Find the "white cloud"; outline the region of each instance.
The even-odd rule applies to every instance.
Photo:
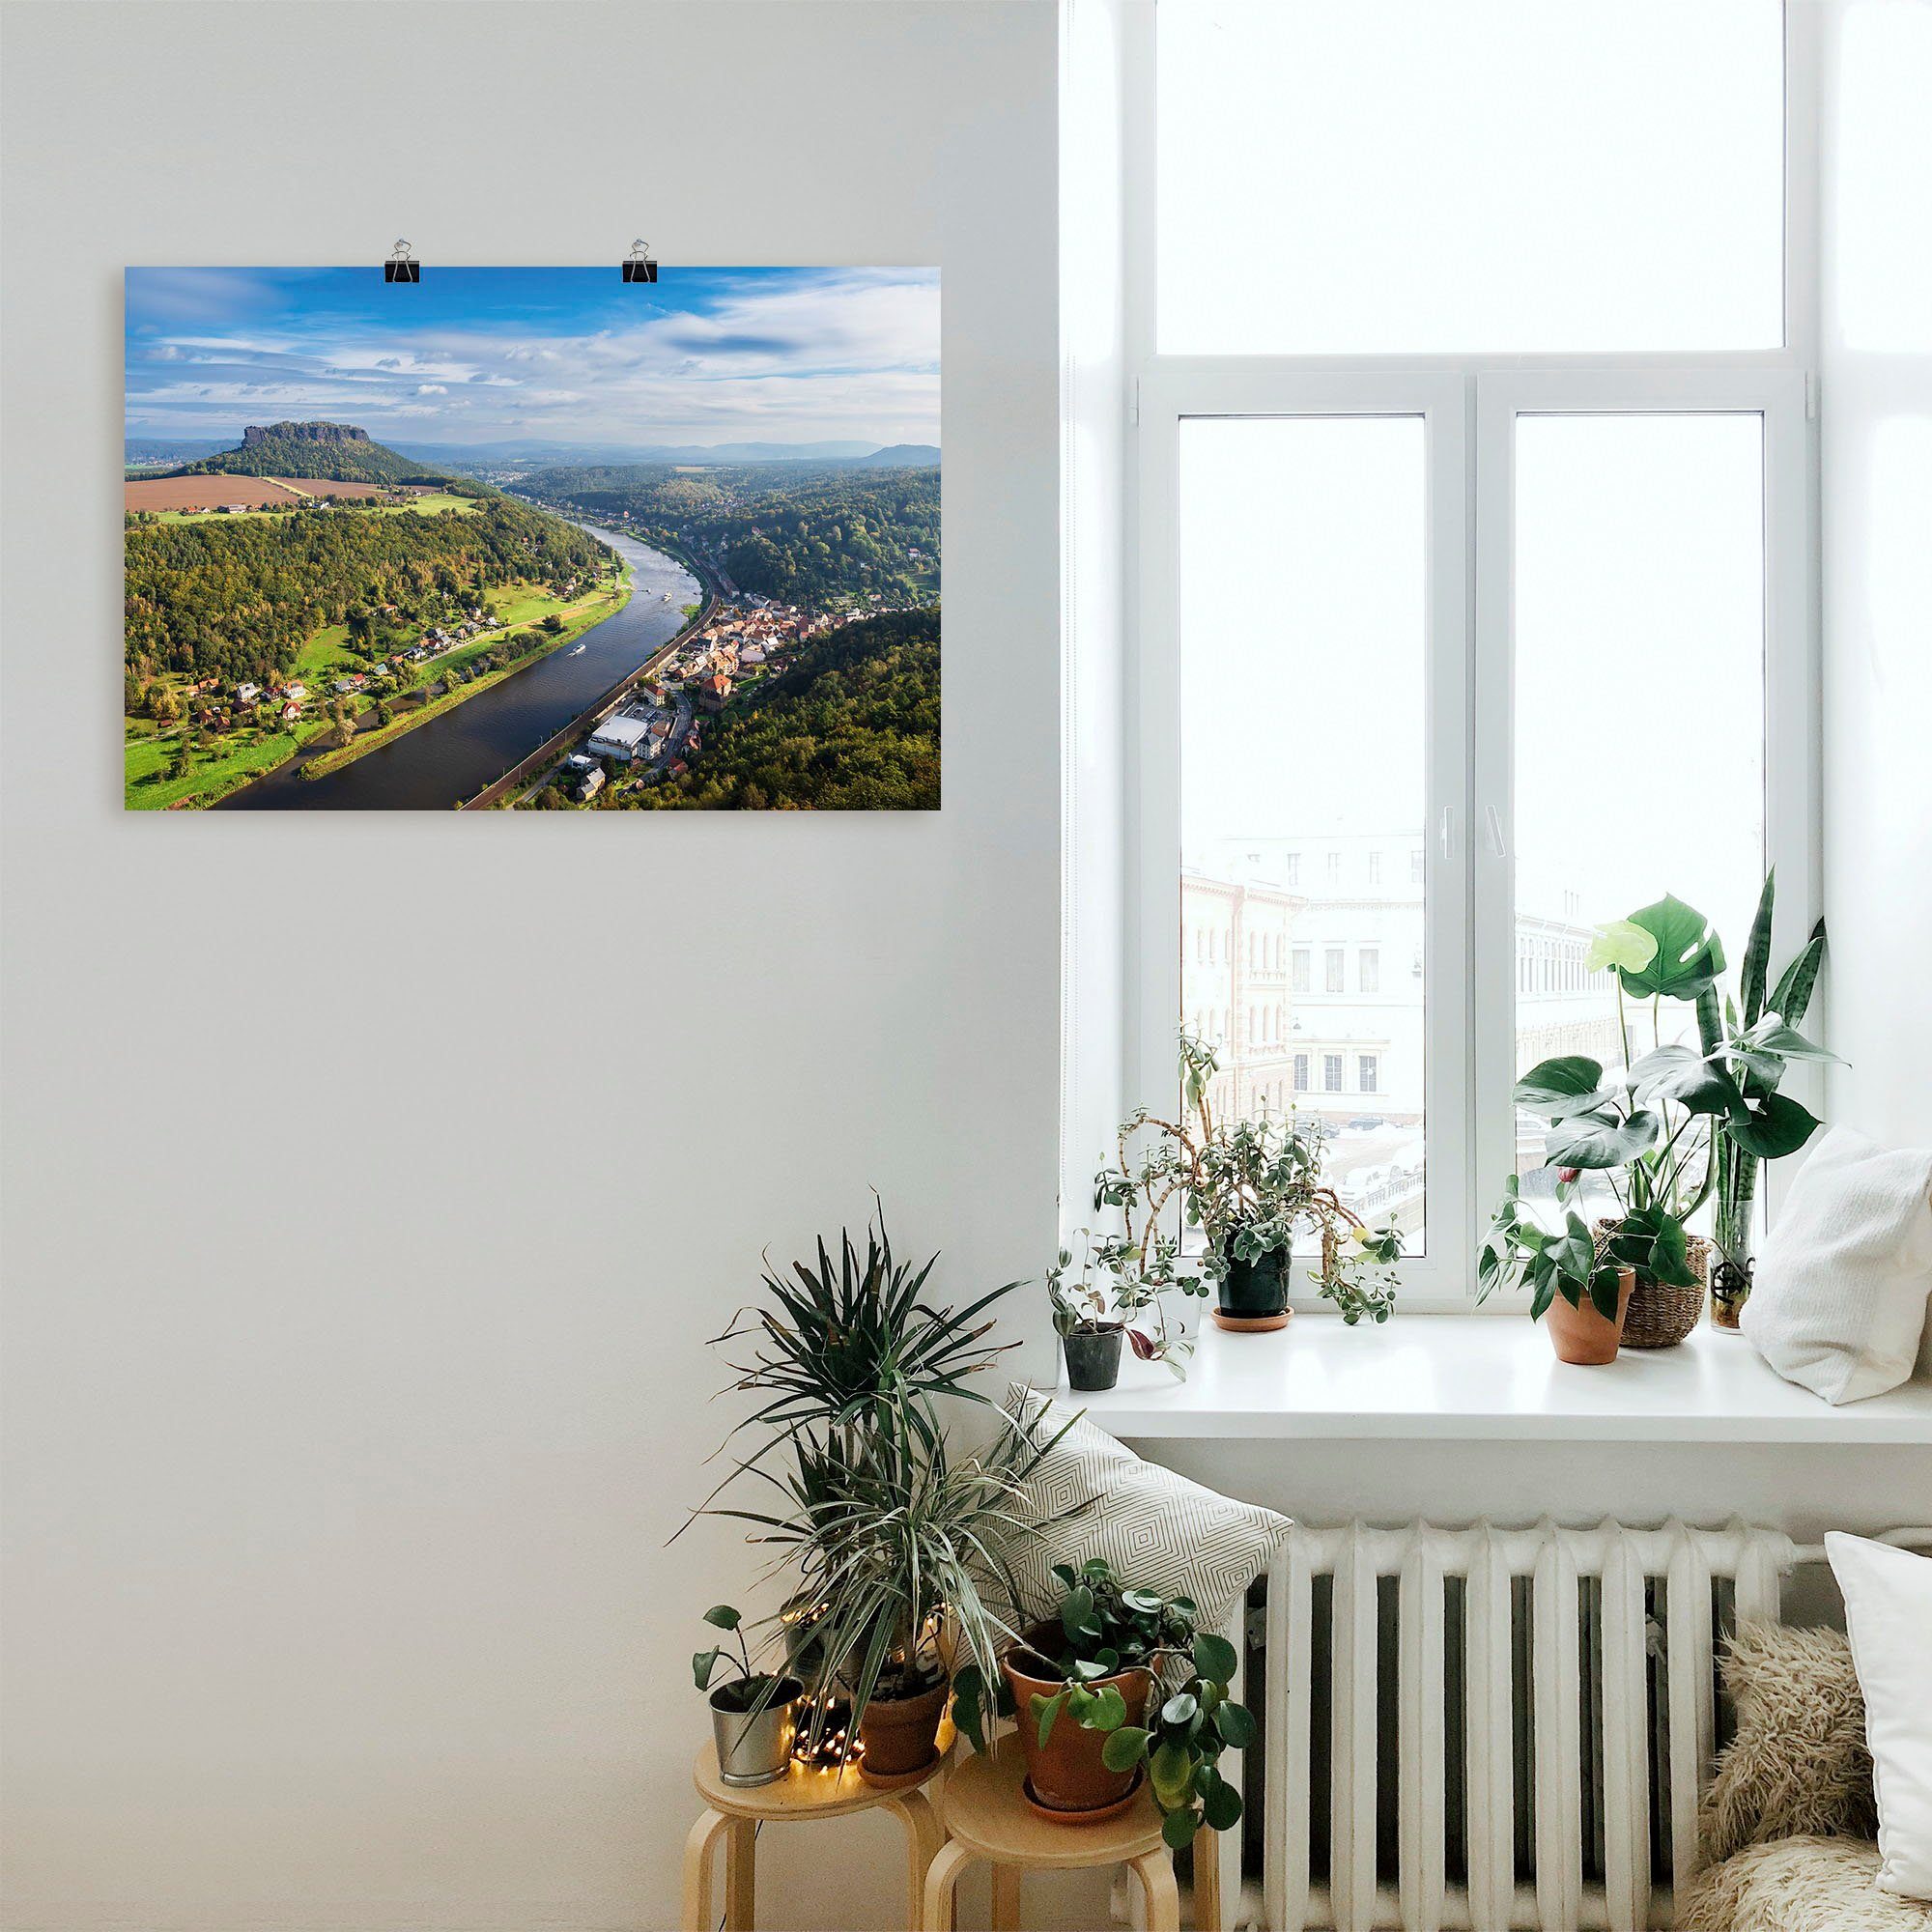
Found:
[[[841,270],[776,283],[753,277],[728,287],[706,312],[644,310],[636,322],[562,335],[536,327],[425,327],[399,350],[394,331],[351,321],[335,331],[235,324],[204,310],[194,322],[233,332],[201,334],[167,328],[165,341],[129,360],[128,416],[135,433],[217,433],[272,415],[355,422],[381,439],[385,423],[434,441],[424,423],[462,407],[451,391],[509,390],[461,420],[461,437],[477,438],[508,423],[525,435],[598,443],[719,442],[745,440],[937,441],[939,437],[939,291],[935,276],[890,270]],[[199,362],[209,380],[193,386],[139,374],[148,361]]]

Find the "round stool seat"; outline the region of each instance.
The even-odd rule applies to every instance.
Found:
[[[923,1777],[893,1788],[868,1784],[854,1766],[819,1769],[793,1761],[783,1776],[762,1785],[744,1788],[724,1783],[713,1744],[700,1748],[694,1766],[694,1781],[704,1805],[686,1842],[680,1932],[716,1932],[719,1922],[713,1900],[714,1851],[722,1840],[724,1848],[724,1932],[753,1932],[755,1918],[756,1838],[762,1824],[819,1821],[875,1808],[896,1817],[905,1833],[909,1920],[918,1923],[926,1873],[943,1847],[943,1834],[923,1786],[942,1767],[952,1739],[945,1737],[940,1755]]]
[[[1160,1813],[1146,1783],[1120,1814],[1089,1824],[1054,1822],[1034,1811],[1021,1789],[1027,1766],[1018,1739],[1009,1733],[990,1755],[966,1755],[956,1762],[940,1803],[948,1836],[995,1865],[1041,1869],[1080,1868],[1115,1864],[1164,1851]]]
[[[708,1743],[699,1749],[694,1768],[694,1783],[704,1802],[718,1811],[761,1822],[839,1816],[881,1805],[893,1792],[865,1781],[854,1764],[839,1768],[819,1768],[793,1761],[783,1776],[762,1785],[747,1787],[729,1785],[720,1776],[715,1745]],[[935,1757],[926,1776],[899,1790],[917,1789],[940,1770],[944,1755]]]

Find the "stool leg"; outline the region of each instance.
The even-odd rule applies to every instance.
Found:
[[[885,1799],[882,1807],[899,1818],[907,1839],[908,1896],[907,1924],[917,1932],[922,1920],[923,1889],[928,1871],[944,1842],[944,1834],[932,1806],[923,1790],[913,1790]]]
[[[1222,1839],[1220,1833],[1204,1826],[1197,1833],[1193,1843],[1193,1932],[1221,1932],[1221,1870]]]
[[[749,1819],[732,1819],[726,1833],[725,1905],[725,1932],[753,1932],[755,1920],[755,1822]]]
[[[973,1861],[974,1854],[955,1840],[942,1846],[926,1874],[923,1889],[922,1932],[953,1932],[957,1879],[966,1865]]]
[[[1146,1896],[1148,1932],[1180,1932],[1179,1891],[1170,1856],[1163,1850],[1142,1855],[1128,1861],[1141,1882]]]
[[[1018,1867],[996,1864],[991,1867],[991,1932],[1019,1932],[1021,1873]]]
[[[714,1809],[706,1808],[699,1816],[687,1838],[683,1871],[682,1932],[712,1932],[712,1870],[714,1846],[731,1821]]]

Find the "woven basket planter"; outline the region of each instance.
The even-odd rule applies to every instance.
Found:
[[[1705,1236],[1687,1236],[1687,1259],[1695,1282],[1690,1287],[1671,1287],[1640,1279],[1628,1304],[1622,1338],[1624,1348],[1654,1349],[1680,1345],[1693,1332],[1703,1308],[1709,1274],[1711,1247]],[[1597,1252],[1602,1255],[1616,1223],[1600,1219],[1594,1228]]]

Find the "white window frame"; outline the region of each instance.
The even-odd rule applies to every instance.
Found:
[[[1756,413],[1763,422],[1765,850],[1777,868],[1779,898],[1807,909],[1818,906],[1818,664],[1810,601],[1811,519],[1805,378],[1801,370],[1769,366],[1605,367],[1484,372],[1475,377],[1475,698],[1473,828],[1475,973],[1472,1029],[1478,1197],[1492,1202],[1513,1166],[1516,1012],[1513,536],[1516,425],[1519,416],[1546,413]],[[1541,964],[1549,984],[1561,985],[1561,960],[1550,954]],[[1779,925],[1793,948],[1798,922],[1788,915]]]
[[[1428,1252],[1400,1270],[1405,1308],[1461,1313],[1474,1308],[1474,1260],[1487,1211],[1512,1163],[1515,990],[1511,725],[1514,419],[1521,412],[1737,411],[1761,412],[1765,426],[1766,849],[1778,874],[1778,957],[1794,950],[1820,911],[1816,464],[1816,22],[1806,6],[1786,6],[1785,346],[1772,351],[1631,355],[1177,356],[1157,354],[1155,7],[1123,11],[1125,228],[1151,272],[1129,273],[1125,288],[1130,483],[1127,688],[1125,1069],[1129,1099],[1162,1112],[1173,1101],[1180,966],[1179,460],[1180,423],[1193,416],[1419,415],[1425,422],[1429,489],[1425,738],[1425,1080]],[[1485,1312],[1517,1313],[1512,1297],[1492,1297]]]

